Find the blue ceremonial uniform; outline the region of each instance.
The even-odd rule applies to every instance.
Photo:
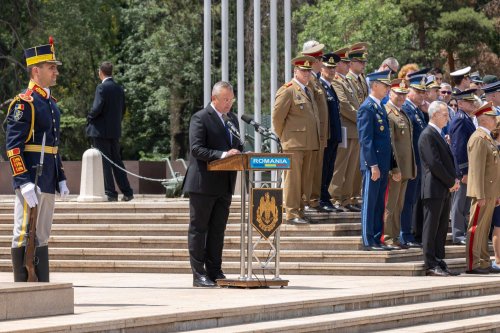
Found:
[[[416,178],[408,181],[407,189],[405,195],[405,200],[401,216],[401,223],[400,242],[403,244],[410,242],[414,243],[415,239],[411,231],[413,216],[413,209],[418,197],[419,197],[421,185],[421,176],[420,157],[418,149],[418,141],[421,134],[427,125],[422,111],[413,103],[407,98],[401,109],[409,118],[413,126],[413,145],[417,170]]]
[[[327,145],[324,151],[322,177],[320,201],[320,206],[332,206],[331,201],[331,197],[328,190],[331,181],[333,177],[334,167],[338,145],[342,140],[340,115],[339,110],[339,100],[333,87],[322,78],[318,81],[321,83],[326,95],[329,117],[329,126],[330,136],[327,141]]]
[[[460,177],[468,173],[468,167],[467,144],[469,138],[474,132],[476,128],[471,118],[463,110],[459,110],[449,126],[449,132],[451,140],[451,149],[454,157],[457,174]]]
[[[380,105],[370,96],[362,103],[358,112],[357,124],[359,136],[360,148],[360,169],[364,175],[363,180],[362,234],[363,243],[365,247],[380,246],[383,226],[384,198],[388,180],[388,174],[392,166],[393,161],[388,117],[384,107]],[[376,181],[371,180],[371,167],[377,165],[380,171],[380,178]]]
[[[13,188],[17,189],[24,184],[35,181],[35,166],[40,162],[41,142],[45,132],[46,138],[43,171],[42,177],[39,177],[38,182],[41,192],[53,194],[58,190],[58,182],[66,179],[58,150],[60,138],[59,128],[60,124],[60,111],[54,98],[48,95],[46,91],[31,81],[29,87],[23,94],[18,95],[10,105],[7,118],[6,147],[13,174]]]

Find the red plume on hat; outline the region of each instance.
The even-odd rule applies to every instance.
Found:
[[[54,40],[52,36],[49,36],[49,44],[53,45],[54,44]]]

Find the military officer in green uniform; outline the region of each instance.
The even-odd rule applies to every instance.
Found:
[[[401,217],[408,180],[416,178],[416,166],[412,140],[412,124],[409,118],[401,109],[404,102],[409,91],[409,87],[404,79],[396,79],[391,81],[391,88],[389,99],[385,106],[389,120],[389,125],[391,136],[391,143],[397,167],[391,170],[385,202],[384,221],[384,241],[385,245],[394,249],[405,248],[409,248],[399,241]]]
[[[318,150],[320,146],[320,125],[316,103],[308,85],[311,75],[312,64],[316,59],[309,56],[301,56],[291,60],[294,67],[294,78],[289,82],[283,85],[277,92],[272,113],[272,124],[275,132],[281,140],[283,152],[292,154],[291,170],[287,170],[284,174],[284,205],[286,212],[286,222],[293,224],[306,224],[310,221],[304,217],[304,204],[302,200],[302,195],[309,186],[311,179],[309,178],[313,152]]]

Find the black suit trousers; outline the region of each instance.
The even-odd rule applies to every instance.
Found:
[[[105,194],[110,197],[116,198],[119,195],[115,189],[115,179],[120,190],[125,196],[133,196],[133,191],[129,183],[126,173],[110,163],[107,159],[103,157],[103,168],[104,178]],[[115,163],[125,169],[124,165],[121,159],[119,141],[118,139],[109,139],[92,137],[92,143],[94,147],[98,149]]]
[[[224,235],[229,214],[232,197],[231,193],[220,195],[209,195],[190,192],[189,196],[190,208],[190,222],[188,234],[188,244],[190,257],[190,261],[193,273],[202,274],[215,275],[221,271],[223,244],[224,246]]]
[[[423,244],[424,262],[427,269],[430,269],[439,266],[441,261],[445,258],[445,245],[449,223],[450,205],[450,195],[444,198],[436,198],[422,199],[424,221],[423,222],[422,242]]]

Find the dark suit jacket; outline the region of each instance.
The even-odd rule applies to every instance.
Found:
[[[439,198],[445,198],[450,194],[449,190],[455,183],[456,175],[453,157],[450,149],[448,145],[433,126],[428,125],[424,130],[420,136],[418,144],[421,159],[422,173],[422,190],[421,195],[422,199]]]
[[[117,139],[121,137],[121,123],[125,110],[125,97],[123,88],[112,80],[114,78],[109,78],[97,86],[92,109],[87,117],[88,123],[86,130],[87,137],[93,137],[111,139]]]
[[[231,143],[227,135],[226,129],[217,113],[210,104],[205,108],[195,113],[191,118],[189,131],[190,151],[190,163],[184,180],[183,191],[203,194],[214,195],[232,194],[234,191],[237,171],[207,171],[207,163],[221,158],[223,153],[233,148],[243,151],[243,148],[238,139],[233,136]],[[227,114],[233,124],[238,128],[238,121],[236,116],[231,113]]]

